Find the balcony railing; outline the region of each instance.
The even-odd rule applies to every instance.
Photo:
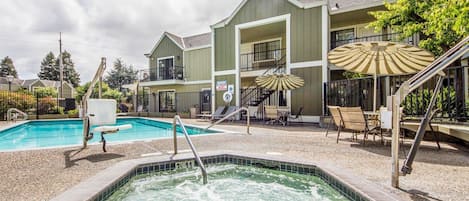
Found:
[[[240,70],[243,71],[249,71],[265,69],[275,67],[285,54],[285,49],[276,49],[274,50],[265,51],[259,52],[252,52],[248,53],[240,54]]]
[[[401,33],[391,33],[387,34],[373,35],[370,36],[358,37],[350,39],[340,40],[331,41],[331,49],[333,49],[342,45],[343,45],[356,42],[377,41],[386,41],[399,42],[406,43],[412,45],[416,45],[416,40],[414,37],[410,37],[402,40],[400,37]]]
[[[152,81],[173,80],[184,80],[184,67],[180,66],[172,66],[174,67],[156,68],[151,68],[148,70],[143,70],[143,72],[139,78],[141,82]]]

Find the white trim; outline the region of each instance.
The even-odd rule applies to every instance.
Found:
[[[201,84],[210,84],[211,82],[211,80],[197,80],[195,81],[186,81],[185,80],[184,85],[188,85]]]
[[[302,62],[291,63],[291,64],[290,68],[293,69],[298,68],[315,67],[321,66],[322,68],[322,60],[318,60],[314,61],[310,61]]]
[[[139,85],[143,87],[159,86],[164,85],[187,85],[206,84],[210,84],[211,82],[211,80],[201,80],[191,81],[173,80],[161,80],[157,81],[153,81],[145,82],[141,82]]]
[[[366,3],[351,7],[344,9],[338,8],[340,9],[334,10],[333,10],[329,8],[328,10],[330,13],[330,15],[334,15],[347,12],[364,9],[384,5],[384,1],[378,1],[374,2]],[[391,2],[395,2],[392,0],[388,1]],[[339,6],[340,8],[340,5]]]
[[[150,52],[151,53],[144,54],[145,56],[150,57],[152,55],[159,45],[166,35],[166,37],[167,37],[182,50],[184,50],[184,47],[181,47],[177,42],[172,39],[173,38],[167,35],[168,32],[164,32],[160,38]]]
[[[286,21],[286,73],[290,73],[291,60],[291,50],[290,33],[291,25],[290,27],[291,21],[291,14],[286,14],[282,15],[255,21],[253,21],[241,24],[235,25],[235,70],[236,74],[235,83],[236,85],[235,90],[235,94],[237,94],[236,99],[236,106],[240,107],[240,87],[241,83],[240,74],[240,44],[241,46],[240,30],[274,23]],[[287,106],[291,107],[291,92],[287,90]]]
[[[189,48],[184,49],[184,51],[189,51],[203,49],[207,48],[211,48],[213,46],[211,45],[203,45],[205,46],[201,46]]]
[[[324,109],[323,109],[326,103],[325,102],[325,97],[326,95],[324,89],[324,83],[327,83],[328,79],[328,61],[327,56],[329,48],[329,24],[330,26],[329,21],[328,6],[327,5],[323,5],[321,11],[321,18],[322,24],[321,22],[322,36],[322,43],[321,47],[322,51],[322,76],[321,89],[322,93],[321,94],[322,98],[321,105],[321,113],[324,114]]]
[[[211,88],[201,88],[200,92],[201,90],[201,92],[204,91],[211,90]]]
[[[276,59],[267,59],[263,60],[255,61],[256,56],[255,47],[256,44],[260,44],[272,42],[277,41],[281,42],[280,43],[280,52],[281,54],[282,44],[282,37],[275,37],[277,38],[265,39],[267,40],[256,41],[252,42],[252,48],[253,58],[254,56],[252,63],[264,62],[273,61]],[[265,50],[268,51],[270,50]]]
[[[211,108],[211,113],[213,114],[215,111],[215,104],[216,100],[215,93],[215,31],[212,27],[211,29],[211,43],[213,46],[213,48],[211,48],[211,101],[212,99]]]
[[[225,70],[223,71],[214,71],[213,75],[216,76],[231,75],[236,74],[236,70]]]
[[[226,18],[226,19],[219,22],[215,24],[211,25],[211,29],[223,27],[231,22],[231,21],[235,16],[248,1],[249,0],[243,0],[236,8],[231,14],[231,15]],[[327,1],[325,0],[309,3],[302,3],[297,0],[288,0],[289,2],[298,7],[304,9],[308,9],[325,5],[327,6]]]
[[[260,76],[267,70],[263,69],[261,70],[249,71],[245,71],[241,72],[240,76],[242,77],[240,78],[251,77],[255,77]]]
[[[172,64],[173,62],[173,69],[175,65],[175,60],[174,58],[176,57],[172,56],[168,56],[166,57],[161,57],[157,58],[156,67],[156,74],[157,74],[156,78],[158,79],[159,75],[159,61],[162,60],[171,59],[173,60]]]

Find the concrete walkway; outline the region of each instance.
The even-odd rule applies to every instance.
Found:
[[[222,125],[215,128],[234,131],[239,133],[191,137],[199,152],[205,152],[219,150],[228,150],[259,154],[279,154],[283,157],[294,159],[299,158],[345,169],[382,187],[386,191],[398,194],[402,198],[406,200],[469,200],[469,150],[464,147],[452,144],[442,143],[442,150],[438,151],[434,142],[424,142],[417,155],[413,173],[405,177],[401,177],[401,189],[390,188],[390,148],[389,143],[385,146],[379,143],[368,140],[365,146],[361,141],[352,143],[350,133],[343,133],[339,144],[335,143],[336,132],[331,132],[328,137],[324,136],[325,130],[312,126],[296,127],[277,127],[257,125],[252,129],[252,135],[245,135],[245,126],[235,125]],[[172,139],[159,140],[112,145],[108,145],[108,153],[103,153],[99,144],[77,153],[80,147],[14,152],[6,152],[0,153],[0,200],[46,200],[51,198],[119,161],[136,158],[149,157],[153,155],[170,154],[172,150]],[[180,150],[189,149],[182,137],[178,144]],[[193,120],[183,120],[189,124],[206,125],[208,122],[200,122]],[[404,148],[409,149],[411,141],[407,139]]]

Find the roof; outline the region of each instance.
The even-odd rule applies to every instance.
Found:
[[[5,77],[0,77],[0,84],[9,84],[8,79]],[[12,82],[12,84],[17,85],[21,85],[22,82],[23,81],[16,78],[14,78]]]
[[[167,32],[164,32],[163,34],[150,52],[150,53],[144,55],[147,56],[147,57],[153,53],[159,45],[162,40],[165,36],[167,37],[174,42],[177,46],[183,50],[186,50],[196,48],[200,48],[209,47],[211,44],[211,32],[200,34],[183,37],[178,36],[178,35]]]
[[[307,9],[324,5],[328,2],[329,12],[330,14],[334,14],[367,8],[383,5],[383,0],[287,0],[292,4],[300,8]],[[222,27],[230,22],[233,17],[235,16],[248,0],[243,0],[233,12],[231,15],[216,23],[211,26],[212,28],[217,27]],[[336,3],[338,5],[338,9],[331,9],[336,7]],[[392,2],[396,0],[388,0]]]
[[[24,87],[28,87],[36,82],[40,81],[41,82],[43,83],[45,87],[53,87],[55,88],[60,87],[60,81],[47,80],[35,79],[29,79],[27,80],[23,80],[22,84],[20,84]],[[64,81],[64,84],[67,84],[71,86],[70,83]]]
[[[377,6],[384,5],[384,4],[383,0],[329,0],[329,5],[330,13],[333,14],[341,13],[346,12],[363,9]],[[391,0],[392,3],[393,0]]]

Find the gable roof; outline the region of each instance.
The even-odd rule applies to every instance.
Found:
[[[292,4],[300,8],[307,9],[328,4],[330,14],[334,14],[356,10],[383,5],[384,5],[383,0],[287,0]],[[222,27],[229,23],[232,19],[239,11],[249,0],[243,0],[233,12],[231,15],[216,23],[210,26],[213,28]],[[330,9],[336,6],[336,3],[340,7],[336,10]],[[391,3],[396,0],[390,0]]]
[[[165,36],[167,37],[174,43],[182,50],[186,50],[194,48],[201,48],[206,47],[211,45],[211,32],[200,34],[190,36],[182,37],[179,36],[168,32],[164,32],[163,34],[155,45],[150,52],[144,55],[148,57],[154,52],[161,42]]]
[[[20,84],[24,87],[28,87],[28,88],[32,85],[37,82],[41,82],[45,87],[53,87],[55,88],[60,87],[60,81],[47,80],[35,79],[29,79],[27,80],[23,80],[22,84]],[[65,81],[62,83],[68,85],[72,88],[71,84]]]
[[[327,0],[287,0],[287,1],[300,8],[307,9],[319,6],[324,5],[326,4]],[[229,23],[232,19],[241,9],[249,0],[243,0],[236,8],[232,13],[231,15],[220,21],[210,26],[213,28],[222,27]]]
[[[341,13],[357,10],[373,7],[384,5],[384,1],[382,0],[329,0],[329,5],[330,13],[331,15]],[[388,0],[388,2],[393,2],[396,0]],[[333,8],[338,8],[336,9],[331,9]]]

